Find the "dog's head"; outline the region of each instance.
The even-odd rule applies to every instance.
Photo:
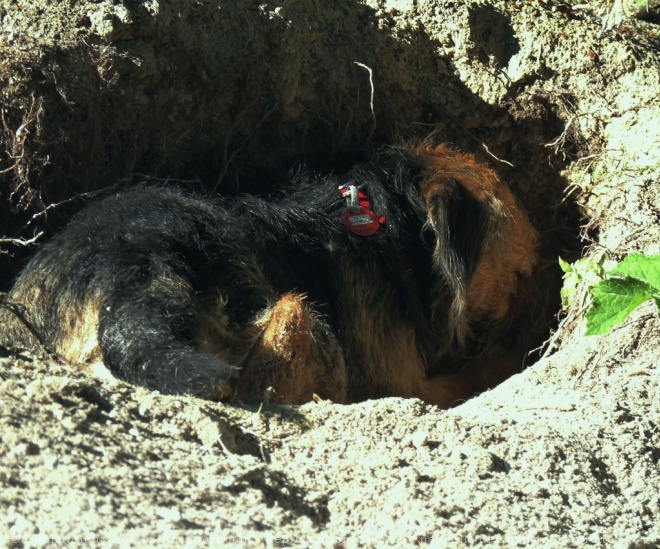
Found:
[[[412,160],[420,165],[423,171],[421,194],[427,210],[428,222],[435,234],[434,266],[450,293],[452,302],[448,323],[456,342],[461,346],[470,332],[470,324],[476,321],[501,320],[509,313],[515,301],[519,276],[530,276],[537,260],[537,233],[526,215],[520,208],[507,184],[501,181],[493,171],[471,155],[457,152],[443,146],[433,146],[425,144],[407,148],[406,152]]]

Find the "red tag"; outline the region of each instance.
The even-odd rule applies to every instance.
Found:
[[[379,228],[379,221],[375,213],[369,209],[363,206],[359,206],[359,212],[354,212],[349,209],[347,209],[344,213],[343,219],[346,226],[350,231],[359,236],[369,236],[375,234]]]

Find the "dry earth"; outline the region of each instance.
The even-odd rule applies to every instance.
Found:
[[[79,199],[46,211],[46,205],[147,173],[226,192],[250,186],[247,173],[278,169],[265,148],[312,163],[375,143],[434,132],[443,139],[482,153],[511,181],[544,235],[546,261],[604,252],[616,260],[633,251],[660,253],[660,85],[658,24],[634,19],[602,30],[603,7],[596,2],[574,9],[559,1],[356,1],[202,2],[145,0],[60,2],[1,1],[0,71],[3,99],[1,242],[3,285],[20,263],[21,250],[6,239],[31,238],[37,229],[50,232],[81,204]],[[658,366],[659,315],[649,302],[606,336],[584,337],[584,308],[577,301],[569,307],[539,362],[495,389],[447,412],[414,400],[387,399],[346,406],[323,402],[294,407],[252,409],[156,394],[116,381],[104,372],[72,370],[47,358],[5,350],[0,360],[0,534],[5,547],[39,547],[50,543],[79,547],[261,546],[392,547],[660,547],[660,370]],[[555,281],[547,304],[557,303]]]

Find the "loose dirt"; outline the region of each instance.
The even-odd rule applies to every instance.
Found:
[[[144,178],[226,193],[248,190],[276,178],[296,161],[326,170],[377,144],[429,136],[479,154],[509,180],[542,233],[549,282],[538,307],[541,326],[560,312],[558,255],[570,260],[597,252],[619,260],[629,252],[660,253],[660,43],[657,13],[643,19],[607,19],[610,28],[602,29],[607,7],[596,1],[572,8],[561,1],[343,1],[329,3],[316,0],[199,2],[146,0],[65,2],[6,0],[0,1],[0,84],[3,120],[0,165],[0,282],[5,290],[33,247],[19,242],[44,240],[89,199]],[[46,357],[0,349],[0,532],[5,547],[34,547],[49,544],[108,547],[289,546],[375,547],[380,546],[660,547],[660,427],[658,349],[660,319],[652,302],[640,307],[623,325],[600,337],[584,336],[584,306],[576,301],[546,331],[547,345],[532,355],[540,361],[500,386],[447,412],[415,400],[387,399],[346,406],[323,402],[297,407],[237,407],[154,393],[119,382],[105,372],[73,370]]]

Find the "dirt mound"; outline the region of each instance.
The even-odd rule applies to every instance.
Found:
[[[3,96],[0,172],[0,284],[6,289],[34,240],[42,241],[92,197],[146,178],[167,180],[203,191],[231,193],[265,186],[298,161],[322,170],[340,167],[367,148],[383,143],[430,136],[480,154],[511,183],[543,235],[545,272],[537,300],[540,326],[560,311],[558,255],[570,260],[596,252],[618,260],[629,252],[659,253],[660,186],[660,41],[657,20],[626,20],[603,31],[599,1],[573,8],[561,2],[342,1],[232,2],[44,2],[0,2],[0,86]],[[300,407],[249,409],[147,393],[96,372],[75,372],[46,358],[7,353],[0,360],[0,503],[6,547],[40,546],[49,542],[110,545],[196,546],[221,543],[239,546],[298,544],[349,547],[392,545],[584,546],[649,547],[660,545],[660,447],[657,351],[660,322],[654,304],[641,307],[625,324],[602,337],[584,337],[584,308],[576,299],[534,366],[493,390],[447,413],[413,400],[389,399],[344,407],[325,402]]]

